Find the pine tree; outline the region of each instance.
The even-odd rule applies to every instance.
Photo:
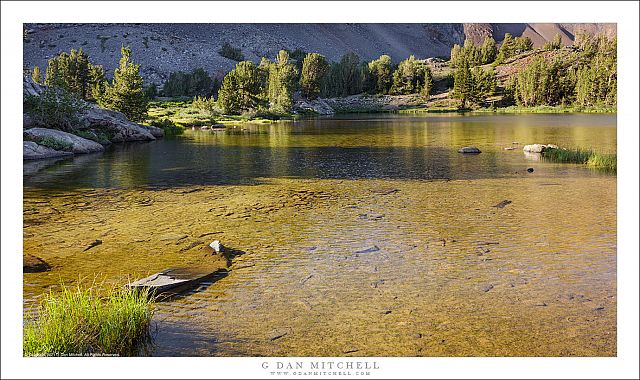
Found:
[[[44,84],[56,88],[61,88],[85,100],[94,100],[92,93],[92,89],[97,85],[99,85],[98,80],[104,79],[104,77],[100,78],[94,74],[102,70],[102,66],[91,64],[87,55],[82,49],[77,50],[71,49],[70,53],[63,52],[55,57],[49,59]]]
[[[475,101],[480,101],[484,102],[486,98],[491,96],[496,92],[497,83],[495,71],[492,67],[487,70],[477,67],[472,70],[472,80],[474,85],[474,89],[472,99]]]
[[[315,99],[320,95],[321,89],[326,76],[329,72],[330,67],[325,57],[317,53],[312,53],[305,56],[303,63],[300,81],[300,86],[304,97],[308,99]]]
[[[451,50],[450,55],[450,63],[451,67],[457,67],[460,61],[463,57],[464,56],[463,51],[461,46],[455,43]]]
[[[417,60],[412,54],[408,59],[401,61],[393,75],[393,81],[392,92],[396,94],[403,94],[424,93],[425,79],[428,69],[430,74],[430,69],[422,62]]]
[[[137,122],[142,121],[147,117],[148,101],[144,93],[143,80],[139,73],[140,69],[140,65],[132,62],[131,57],[131,48],[122,46],[121,51],[121,58],[119,62],[119,67],[115,69],[112,83],[106,85],[104,95],[97,100],[100,106],[121,112],[129,119]]]
[[[91,96],[87,99],[96,102],[104,95],[107,82],[105,78],[105,74],[104,67],[100,65],[93,65],[90,67],[90,71],[89,75],[91,84],[90,91]]]
[[[388,94],[393,83],[393,70],[391,57],[387,55],[381,55],[379,58],[368,63],[368,68],[373,80],[374,84],[375,93],[382,94]]]
[[[557,50],[561,48],[562,46],[562,41],[560,33],[556,33],[554,37],[551,41],[548,41],[544,44],[543,49],[546,50]]]
[[[359,64],[359,57],[353,52],[351,51],[342,56],[339,64],[340,80],[341,95],[344,96],[352,95],[360,93],[362,80]]]
[[[465,109],[468,103],[473,101],[475,97],[475,85],[473,80],[473,76],[470,69],[468,61],[463,59],[454,73],[454,86],[452,94],[452,98],[461,100],[460,108]]]
[[[234,69],[225,75],[222,85],[218,93],[218,101],[225,114],[240,114],[243,112],[257,110],[265,105],[265,84],[259,69],[252,61],[243,61],[238,63]]]
[[[497,62],[502,62],[506,59],[510,57],[514,54],[516,48],[515,46],[515,42],[512,35],[506,32],[504,38],[500,46],[499,51],[497,58]]]
[[[35,66],[32,72],[32,79],[33,79],[35,83],[42,84],[42,75],[39,67],[37,66]]]
[[[424,79],[423,94],[426,100],[430,99],[431,92],[433,88],[433,78],[431,70],[429,67],[425,67],[424,74]]]
[[[470,66],[477,66],[480,62],[480,52],[475,45],[471,39],[466,39],[463,48],[464,56],[467,60]]]
[[[486,64],[494,62],[497,56],[498,50],[496,45],[496,41],[491,37],[486,37],[484,40],[482,45],[480,49],[480,55],[481,63]]]
[[[276,63],[265,62],[261,62],[261,67],[266,66],[268,74],[267,89],[267,95],[269,102],[269,107],[272,112],[279,113],[285,113],[290,112],[293,105],[293,94],[295,90],[296,82],[298,74],[295,65],[289,63],[289,53],[282,49],[278,54]]]
[[[520,36],[522,37],[517,37],[514,42],[515,42],[515,52],[521,53],[524,52],[529,51],[533,49],[533,43],[531,39],[529,37],[525,36]]]

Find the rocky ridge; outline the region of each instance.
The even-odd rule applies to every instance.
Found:
[[[141,64],[141,73],[145,81],[160,84],[174,71],[188,71],[201,67],[211,74],[221,76],[235,66],[236,62],[217,53],[225,41],[241,49],[244,57],[257,63],[263,57],[273,59],[280,49],[301,49],[308,52],[319,52],[335,62],[347,51],[354,51],[362,60],[371,60],[387,53],[396,63],[412,54],[421,59],[438,56],[448,56],[453,45],[463,43],[466,37],[479,43],[488,35],[500,42],[507,31],[515,36],[529,36],[537,48],[559,33],[564,44],[570,44],[578,30],[616,34],[616,24],[554,24],[550,23],[528,24],[458,24],[454,23],[426,24],[357,24],[353,23],[337,24],[165,24],[86,24],[25,24],[26,36],[24,40],[23,60],[26,68],[37,66],[44,70],[48,59],[63,51],[81,48],[87,52],[93,63],[104,65],[108,77],[112,75],[119,59],[121,45],[129,45],[133,49],[135,61]]]

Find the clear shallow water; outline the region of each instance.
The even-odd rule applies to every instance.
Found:
[[[81,276],[117,284],[176,265],[198,265],[207,260],[198,249],[215,238],[246,252],[235,260],[229,275],[214,283],[207,283],[180,298],[157,305],[154,355],[499,356],[616,355],[616,176],[579,166],[545,163],[524,155],[520,146],[531,143],[551,143],[614,152],[616,148],[615,115],[489,115],[409,117],[393,115],[367,115],[354,118],[312,120],[264,126],[241,126],[228,132],[187,132],[183,137],[147,143],[114,147],[104,154],[53,162],[25,163],[25,252],[35,252],[54,266],[46,274],[24,274],[26,308],[49,287],[74,282]],[[474,144],[484,152],[476,157],[457,154],[458,147]],[[86,242],[101,238],[104,244],[83,253]],[[502,209],[491,207],[506,199],[513,202]]]

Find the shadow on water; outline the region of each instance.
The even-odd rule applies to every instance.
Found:
[[[220,270],[205,280],[193,286],[188,289],[174,293],[166,293],[156,299],[160,302],[169,302],[178,300],[183,299],[188,297],[205,291],[216,282],[226,277],[231,273],[227,270]]]
[[[37,188],[45,190],[77,190],[85,188],[171,188],[195,185],[243,185],[260,183],[260,178],[289,177],[331,179],[362,179],[367,178],[410,179],[469,179],[491,177],[510,170],[509,165],[502,165],[492,153],[476,156],[465,156],[453,150],[435,147],[290,147],[277,147],[194,145],[179,146],[174,141],[158,141],[153,143],[130,145],[114,148],[103,154],[87,155],[44,163],[40,162],[24,163],[24,188]]]
[[[109,189],[156,188],[160,189],[202,185],[241,185],[260,184],[264,178],[365,179],[409,179],[418,180],[494,178],[508,176],[526,168],[527,162],[520,151],[505,152],[502,148],[517,140],[522,144],[536,142],[552,142],[565,146],[586,146],[605,151],[615,151],[615,115],[585,118],[581,115],[529,115],[525,116],[503,115],[483,115],[407,116],[376,114],[277,123],[270,125],[249,125],[232,127],[222,132],[188,131],[182,136],[141,143],[114,144],[101,154],[81,155],[66,159],[24,162],[23,178],[25,191],[72,191],[90,188]],[[456,149],[470,145],[478,146],[484,153],[474,156],[459,154]],[[598,149],[598,144],[614,141]]]

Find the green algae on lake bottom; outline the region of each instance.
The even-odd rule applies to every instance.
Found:
[[[29,313],[39,297],[60,283],[72,284],[81,277],[116,286],[174,266],[212,264],[205,245],[216,239],[245,253],[233,259],[229,275],[214,283],[208,282],[171,301],[156,304],[153,355],[284,356],[616,356],[616,177],[584,168],[540,161],[502,147],[537,142],[590,147],[605,152],[615,152],[615,117],[569,115],[522,117],[502,116],[390,117],[377,115],[370,118],[320,120],[250,127],[245,131],[217,133],[189,132],[177,139],[114,148],[102,155],[25,167],[24,226],[24,252],[43,258],[52,268],[45,273],[24,273],[25,313]],[[484,152],[472,158],[457,153],[457,148],[473,144]],[[512,201],[501,208],[492,207],[506,200]],[[98,239],[103,243],[84,250]]]
[[[199,249],[215,238],[247,252],[235,260],[229,276],[174,301],[157,304],[156,355],[343,355],[344,347],[357,345],[356,355],[371,356],[480,356],[615,355],[615,262],[615,177],[554,179],[554,186],[539,178],[464,181],[308,180],[265,179],[260,186],[216,186],[174,190],[93,192],[72,197],[25,200],[25,210],[34,207],[42,210],[37,221],[25,218],[25,252],[38,252],[54,269],[47,273],[25,274],[25,297],[28,301],[63,280],[70,283],[80,275],[120,283],[176,265],[200,264],[211,259]],[[287,336],[272,342],[268,337],[274,330],[288,330]],[[83,253],[85,243],[99,237],[102,244]],[[502,210],[492,207],[502,197],[513,201]],[[185,335],[171,325],[187,324],[190,332]],[[367,248],[376,245],[380,250],[365,253]],[[399,190],[386,194],[378,188]]]

